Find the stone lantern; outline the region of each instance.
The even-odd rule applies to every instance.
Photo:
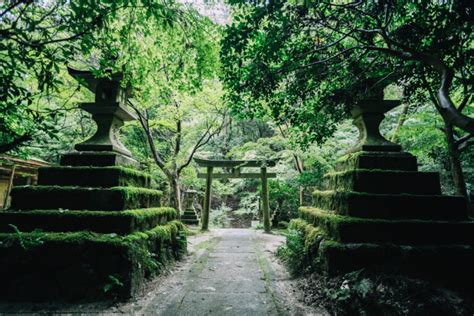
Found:
[[[188,190],[183,193],[185,193],[184,198],[184,202],[185,210],[181,218],[181,221],[186,224],[191,225],[198,225],[199,223],[199,218],[196,213],[194,206],[195,200],[196,202],[198,192],[195,190]]]
[[[108,77],[104,78],[96,78],[91,71],[79,71],[68,67],[69,74],[79,81],[83,83],[89,90],[95,94],[95,102],[91,103],[81,103],[80,108],[92,114],[93,119],[97,125],[97,130],[95,134],[84,142],[74,145],[77,151],[64,155],[61,160],[61,164],[66,165],[81,166],[85,165],[94,166],[112,166],[116,165],[131,166],[138,166],[138,162],[132,158],[132,154],[121,142],[119,138],[119,129],[123,126],[125,121],[137,120],[137,116],[129,111],[127,104],[130,97],[130,87],[121,87],[121,81],[123,77],[123,73],[110,73]]]

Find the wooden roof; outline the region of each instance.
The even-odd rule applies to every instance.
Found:
[[[49,166],[50,164],[44,161],[33,159],[26,160],[6,155],[0,155],[0,175],[10,175],[12,167],[15,166],[15,174],[19,175],[28,176],[32,176],[36,175],[38,167]]]

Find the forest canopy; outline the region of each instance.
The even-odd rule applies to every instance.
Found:
[[[283,222],[295,216],[299,205],[310,203],[310,193],[326,172],[333,170],[337,159],[353,146],[358,136],[347,113],[360,100],[384,90],[386,99],[401,99],[402,105],[389,113],[382,126],[383,134],[418,156],[421,170],[441,172],[444,192],[467,195],[473,190],[474,168],[473,107],[472,103],[473,81],[473,4],[465,0],[401,2],[397,1],[225,1],[222,20],[216,24],[214,7],[219,1],[203,1],[204,11],[195,2],[160,0],[78,1],[12,1],[0,3],[0,152],[22,157],[33,157],[56,163],[59,155],[73,150],[73,145],[89,138],[96,128],[89,115],[76,107],[79,103],[93,100],[91,94],[67,74],[66,66],[91,71],[98,77],[106,76],[108,71],[124,73],[123,85],[132,87],[133,99],[129,109],[140,118],[120,130],[123,141],[143,167],[155,176],[157,186],[166,192],[170,205],[182,210],[185,191],[204,188],[192,159],[196,155],[217,159],[277,159],[277,180],[270,182],[271,209],[282,211]],[[244,217],[257,212],[259,200],[258,181],[236,180],[232,182],[214,181],[216,209],[212,219],[216,225],[225,223],[225,214],[236,211]]]
[[[396,1],[232,1],[236,12],[233,25],[226,29],[222,46],[222,61],[230,108],[244,117],[261,117],[269,114],[278,124],[288,124],[295,139],[303,146],[324,140],[335,131],[335,126],[354,103],[372,93],[394,83],[404,88],[404,97],[409,98],[420,93],[431,94],[437,108],[444,120],[470,134],[474,133],[473,107],[468,105],[471,100],[474,79],[472,70],[474,13],[472,1],[433,1],[429,0],[408,2]]]

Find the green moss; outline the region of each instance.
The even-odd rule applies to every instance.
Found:
[[[150,174],[142,171],[136,170],[137,169],[121,166],[106,166],[102,167],[86,166],[56,166],[54,167],[42,167],[38,169],[42,170],[52,168],[59,170],[67,171],[70,170],[79,170],[85,172],[92,170],[116,170],[122,174],[127,175],[146,178],[151,179],[151,178]]]
[[[121,193],[127,201],[138,204],[138,200],[140,199],[143,194],[145,194],[149,196],[159,198],[163,195],[162,191],[151,189],[142,188],[134,187],[113,187],[109,189],[112,191],[117,191],[121,192]]]
[[[291,273],[295,275],[298,275],[302,273],[313,271],[316,267],[316,259],[318,254],[319,246],[325,235],[323,231],[319,227],[315,227],[303,219],[293,219],[289,224],[286,244],[278,249],[278,255],[287,263]]]
[[[10,234],[0,234],[0,275],[8,291],[0,290],[2,297],[12,296],[24,298],[39,297],[46,299],[57,297],[72,299],[96,299],[111,295],[126,298],[138,290],[146,277],[159,273],[169,263],[179,258],[186,250],[186,237],[183,224],[178,221],[172,221],[165,225],[158,226],[146,231],[133,233],[125,236],[114,234],[99,234],[87,231],[63,233],[49,233],[36,231],[28,233],[18,231]],[[110,288],[110,274],[120,281],[121,286]]]
[[[185,231],[184,225],[178,221],[172,221],[167,224],[158,226],[150,230],[142,232],[136,232],[125,236],[121,236],[116,234],[101,234],[88,231],[74,232],[20,232],[22,237],[22,238],[31,239],[41,237],[44,243],[54,243],[81,244],[86,242],[105,243],[117,246],[129,246],[134,242],[153,239],[170,240],[177,235],[178,232]],[[0,233],[0,248],[7,247],[19,242],[19,234],[7,233]]]
[[[319,227],[316,227],[306,221],[302,219],[294,219],[290,222],[289,229],[300,231],[304,237],[304,248],[306,252],[316,252],[320,242],[325,234],[323,230]]]
[[[343,156],[342,156],[335,161],[338,163],[345,163],[352,160],[356,160],[357,158],[363,154],[363,152],[358,152],[354,153],[350,153]]]
[[[35,210],[15,212],[11,211],[0,213],[0,232],[10,232],[11,230],[7,224],[12,224],[18,227],[23,231],[32,231],[36,229],[41,229],[45,231],[58,232],[64,232],[88,230],[100,233],[107,233],[128,234],[140,230],[147,230],[159,225],[164,224],[176,218],[176,211],[172,208],[164,207],[156,208],[140,209],[120,211],[75,211],[53,210]]]
[[[300,217],[317,228],[318,227],[331,239],[337,241],[351,243],[390,243],[411,245],[416,244],[473,244],[474,240],[473,235],[470,233],[474,227],[474,223],[470,221],[423,220],[421,219],[401,219],[397,220],[377,219],[369,219],[338,215],[333,213],[310,207],[300,207]],[[439,230],[443,230],[443,234],[439,234]]]
[[[26,188],[31,191],[46,192],[59,192],[82,191],[113,191],[120,192],[126,197],[132,197],[138,194],[146,193],[146,194],[159,197],[163,195],[162,191],[152,189],[137,187],[118,186],[109,188],[93,188],[74,186],[68,186],[46,185],[36,185],[34,186],[28,185],[24,186],[17,186],[13,189],[17,190]]]
[[[131,217],[135,218],[139,222],[146,219],[152,215],[167,215],[171,218],[176,218],[176,211],[174,208],[166,207],[159,207],[157,208],[147,208],[130,210],[118,211],[109,211],[87,210],[70,210],[66,211],[62,210],[27,210],[19,212],[12,212],[10,213],[29,215],[33,216],[40,215],[52,215],[62,217],[60,216],[86,217]]]
[[[359,169],[345,170],[339,171],[326,173],[323,178],[326,178],[338,176],[344,176],[355,175],[358,173],[384,173],[384,174],[388,173],[409,174],[418,173],[415,171],[395,170],[374,169]]]
[[[114,211],[139,208],[160,206],[161,191],[143,188],[133,187],[125,187],[97,188],[70,186],[46,186],[40,185],[38,186],[26,186],[13,188],[12,193],[12,209],[30,210],[37,209],[54,209],[95,210]]]

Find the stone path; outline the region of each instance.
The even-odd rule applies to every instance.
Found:
[[[140,308],[134,311],[139,314],[152,315],[312,315],[323,314],[323,311],[317,311],[301,305],[296,299],[289,276],[286,270],[273,255],[277,247],[284,242],[285,237],[277,235],[270,235],[250,229],[222,229],[214,231],[207,240],[194,242],[191,237],[190,242],[190,248],[195,254],[171,277],[166,278],[159,286],[158,292],[154,292],[152,297],[143,302],[136,303]]]
[[[178,278],[183,283],[178,293],[173,293],[173,288],[171,287],[161,295],[155,296],[154,301],[144,312],[148,314],[156,313],[162,315],[276,315],[282,313],[282,308],[279,304],[275,293],[272,289],[272,281],[268,264],[262,253],[262,236],[258,236],[253,230],[237,229],[220,230],[209,242],[207,249],[191,266],[189,270],[183,270]]]

